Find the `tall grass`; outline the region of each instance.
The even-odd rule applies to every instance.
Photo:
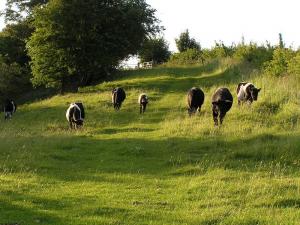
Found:
[[[263,76],[247,64],[242,64],[229,59],[202,66],[156,68],[151,70],[132,71],[121,73],[118,79],[91,87],[81,89],[78,94],[59,95],[43,100],[22,105],[11,121],[0,120],[0,223],[41,224],[198,224],[299,224],[300,191],[299,166],[300,146],[299,131],[300,106],[298,90],[299,80],[295,76],[275,77]],[[246,104],[238,108],[236,98],[233,106],[227,115],[223,127],[213,127],[210,98],[217,87],[227,86],[235,97],[236,84],[241,81],[250,81],[262,89],[258,101],[251,106]],[[64,115],[69,103],[75,101],[82,101],[86,107],[87,115],[84,129],[76,131],[70,131]],[[187,116],[186,97],[187,90],[194,86],[202,88],[206,96],[201,113],[191,117]],[[128,95],[119,113],[114,111],[110,102],[111,89],[116,86],[122,86]],[[138,96],[142,92],[146,92],[150,97],[149,107],[144,115],[139,115]]]

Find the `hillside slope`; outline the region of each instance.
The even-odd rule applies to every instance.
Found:
[[[82,89],[79,93],[53,97],[45,100],[22,105],[11,121],[0,120],[0,224],[13,223],[32,225],[39,224],[57,225],[62,224],[162,224],[198,224],[299,224],[300,190],[300,131],[299,127],[300,107],[298,90],[299,80],[293,77],[270,78],[261,76],[258,72],[245,65],[237,65],[229,60],[202,66],[171,68],[158,68],[150,70],[123,72],[113,81]],[[210,99],[216,87],[227,86],[234,96],[234,104],[232,109],[227,115],[222,127],[216,128],[213,124]],[[87,117],[84,129],[77,131],[70,131],[64,115],[69,103],[74,101],[81,101],[86,105]],[[258,100],[251,106],[238,107],[235,92],[236,86],[239,81],[251,81],[263,89]],[[201,87],[207,96],[201,113],[189,118],[186,108],[186,91],[193,86]],[[112,87],[123,86],[127,93],[127,99],[119,112],[114,111],[110,103]],[[144,115],[140,115],[136,97],[142,92],[146,92],[150,97],[149,107]]]

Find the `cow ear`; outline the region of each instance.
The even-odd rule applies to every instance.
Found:
[[[261,88],[259,88],[258,91],[259,93],[261,90]]]

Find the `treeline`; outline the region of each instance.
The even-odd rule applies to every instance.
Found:
[[[152,54],[152,59],[150,54],[146,57],[142,55],[140,56],[142,61],[147,60],[157,62],[157,64],[164,64],[164,66],[197,65],[205,64],[217,59],[226,58],[232,58],[238,62],[242,62],[250,64],[258,69],[263,73],[273,76],[279,76],[289,74],[300,75],[300,50],[295,50],[291,47],[286,47],[281,34],[279,34],[278,45],[272,45],[268,42],[260,45],[254,42],[246,43],[242,39],[240,43],[234,44],[234,43],[229,46],[225,45],[222,41],[216,42],[214,46],[210,48],[201,48],[200,43],[195,40],[195,38],[190,37],[189,31],[187,30],[182,33],[175,40],[178,52],[172,54],[169,52],[167,42],[161,38],[153,40],[148,40],[148,42],[155,42],[158,40],[165,45],[164,48],[160,47],[155,50],[165,52],[160,54]],[[154,58],[160,55],[169,55],[162,60],[162,58]],[[148,52],[152,52],[149,49]]]
[[[154,36],[161,31],[158,20],[155,16],[155,11],[143,0],[37,0],[8,0],[3,15],[7,25],[0,34],[0,99],[19,95],[33,88],[42,87],[53,88],[60,92],[75,91],[81,86],[85,86],[97,81],[104,80],[112,74],[122,60],[131,55],[137,54],[147,39]]]

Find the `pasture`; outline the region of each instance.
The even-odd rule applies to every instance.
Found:
[[[223,60],[203,66],[177,67],[121,72],[115,80],[94,86],[81,89],[79,93],[54,96],[50,98],[21,105],[11,121],[0,120],[0,224],[15,223],[22,225],[36,225],[40,224],[55,225],[102,225],[140,224],[165,225],[262,224],[300,224],[300,133],[299,124],[300,114],[299,79],[291,76],[275,78],[263,76],[257,71],[246,65],[240,65],[230,60]],[[211,109],[211,95],[220,86],[228,87],[234,97],[233,108],[227,113],[222,127],[214,127]],[[250,106],[237,107],[236,86],[241,81],[250,81],[262,89],[257,101]],[[82,130],[70,131],[65,116],[65,112],[69,104],[75,101],[83,101],[86,111],[86,121]],[[200,114],[190,117],[187,112],[186,93],[193,86],[199,87],[205,92],[205,100]],[[119,85],[126,91],[127,97],[120,111],[115,112],[111,104],[111,89]],[[149,95],[149,103],[145,114],[139,115],[138,95],[144,92]]]

